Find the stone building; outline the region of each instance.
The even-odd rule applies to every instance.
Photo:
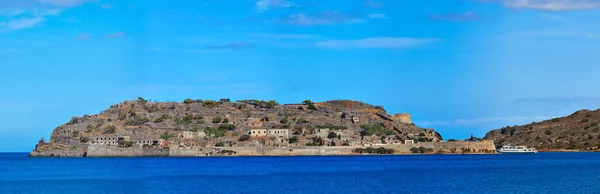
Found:
[[[253,137],[262,137],[267,135],[267,129],[251,129],[250,131],[250,135]]]
[[[324,139],[326,139],[329,133],[329,128],[325,128],[321,129],[317,129],[316,131],[316,135]]]
[[[249,134],[253,137],[262,137],[266,136],[271,137],[281,137],[288,138],[289,136],[289,129],[251,129]]]
[[[353,124],[359,124],[360,123],[360,119],[358,117],[354,116],[353,115],[351,119]]]
[[[182,132],[180,137],[183,138],[193,138],[197,137],[196,135],[197,133],[190,131],[184,131]]]
[[[268,129],[267,132],[267,136],[272,137],[283,137],[285,138],[289,137],[289,129]]]
[[[93,138],[92,142],[93,144],[108,145],[106,146],[111,145],[115,146],[118,145],[118,140],[120,140],[116,137],[112,137],[100,136],[99,137]]]

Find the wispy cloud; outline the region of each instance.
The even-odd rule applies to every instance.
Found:
[[[254,47],[255,46],[251,43],[243,42],[236,42],[234,43],[230,43],[222,45],[218,45],[206,46],[205,49],[210,50],[234,50],[249,49]]]
[[[88,34],[84,33],[80,34],[77,38],[79,40],[88,40],[92,38],[92,36]]]
[[[371,18],[386,19],[387,17],[387,15],[385,14],[379,13],[375,13],[377,14],[369,14],[368,17]]]
[[[466,21],[472,21],[480,19],[480,16],[477,14],[471,11],[464,13],[460,13],[440,14],[434,14],[429,16],[430,20],[447,21],[461,22]]]
[[[356,48],[404,48],[422,45],[440,41],[439,39],[425,38],[396,37],[372,37],[370,38],[354,40],[331,40],[316,42],[314,45],[318,47],[325,48],[347,49]]]
[[[258,0],[257,2],[256,0],[255,7],[256,11],[260,12],[264,12],[274,8],[284,8],[288,7],[297,6],[297,5],[289,1],[285,0]]]
[[[109,4],[103,4],[102,3],[101,8],[106,9],[112,9],[115,7]]]
[[[95,0],[39,0],[37,1],[43,4],[46,4],[57,7],[66,8],[72,7],[79,6],[87,2],[97,1]]]
[[[50,17],[60,15],[64,10],[81,5],[91,0],[13,0],[0,0],[0,15],[8,19],[0,23],[0,31],[13,31],[35,27],[40,25]]]
[[[571,31],[563,30],[565,31],[559,30],[531,30],[529,31],[518,32],[515,34],[522,36],[566,36],[581,37],[593,39],[600,39],[600,33],[585,32],[577,31]]]
[[[532,9],[550,11],[567,11],[578,10],[593,9],[600,8],[600,2],[597,0],[476,0],[482,2],[499,2],[504,4],[505,6],[517,9]]]
[[[33,18],[19,19],[13,20],[6,22],[0,22],[0,31],[12,31],[34,27],[42,23],[45,19],[42,17],[35,17]]]
[[[384,4],[380,2],[376,2],[375,0],[366,0],[365,2],[365,6],[373,8],[380,8],[384,6]]]
[[[304,26],[321,25],[325,25],[347,23],[357,23],[367,21],[362,18],[362,14],[359,12],[350,12],[328,11],[315,14],[299,13],[290,15],[282,18],[276,19],[276,22],[286,24]]]
[[[315,38],[319,38],[323,37],[321,35],[309,34],[285,34],[267,33],[263,33],[259,34],[253,34],[253,36],[258,37],[270,38],[281,39],[305,39]]]
[[[117,32],[107,35],[107,38],[113,39],[118,38],[125,37],[126,35],[126,33],[124,32]]]
[[[540,121],[550,119],[556,117],[550,116],[504,116],[502,117],[485,117],[466,119],[462,119],[464,118],[454,120],[446,121],[415,121],[416,124],[426,126],[446,126],[455,125],[459,126],[468,125],[474,125],[494,123],[507,123],[514,124],[526,122]]]
[[[515,102],[520,103],[539,103],[558,104],[568,104],[589,103],[600,103],[600,97],[546,97],[544,98],[521,98],[515,99]]]
[[[541,13],[540,12],[539,17],[547,21],[558,22],[560,22],[569,21],[570,19],[564,16],[558,14],[552,13]]]
[[[222,53],[237,50],[241,50],[254,48],[254,44],[250,43],[242,42],[238,42],[234,43],[230,43],[222,45],[216,45],[206,46],[202,48],[169,48],[153,46],[151,47],[146,47],[147,50],[157,52],[169,52],[192,53],[201,53],[205,54],[216,53]]]

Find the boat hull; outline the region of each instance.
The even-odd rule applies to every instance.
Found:
[[[505,151],[497,150],[498,153],[507,154],[534,154],[538,152],[536,151]]]

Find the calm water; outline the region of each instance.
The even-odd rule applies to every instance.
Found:
[[[27,154],[0,154],[0,193],[195,193],[390,193],[596,193],[600,193],[600,153],[542,153],[533,155],[450,155],[398,156],[354,156],[332,157],[212,157],[190,158],[27,158]]]

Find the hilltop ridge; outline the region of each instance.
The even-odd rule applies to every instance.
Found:
[[[596,110],[579,110],[568,116],[542,121],[520,126],[508,126],[488,132],[484,138],[488,140],[494,140],[497,146],[505,144],[522,145],[533,147],[542,150],[597,150],[600,145],[600,126],[597,125],[600,121],[600,109]]]

